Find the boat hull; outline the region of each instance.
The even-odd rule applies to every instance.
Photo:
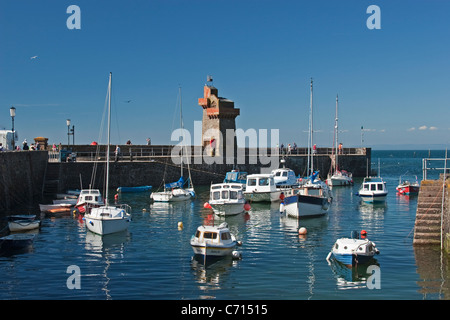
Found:
[[[231,246],[227,247],[208,246],[191,244],[194,254],[201,256],[210,257],[219,257],[230,256],[232,253],[236,245],[235,244]]]
[[[302,217],[314,217],[321,216],[325,215],[328,211],[329,207],[329,201],[325,198],[312,196],[300,195],[295,195],[289,196],[284,199],[286,214],[289,216],[297,218]]]
[[[215,203],[211,201],[209,203],[211,206],[215,214],[222,216],[227,216],[240,214],[246,210],[244,208],[245,202],[235,203]]]
[[[86,218],[86,225],[89,230],[94,233],[101,235],[105,235],[119,232],[127,230],[131,219],[123,218],[106,219],[92,218]]]
[[[127,230],[132,217],[123,209],[116,207],[100,207],[98,208],[93,208],[89,214],[85,214],[85,218],[86,226],[91,232],[101,235],[105,235],[123,231]]]
[[[33,234],[13,234],[0,238],[0,247],[1,251],[18,250],[23,249],[31,245],[32,245],[35,235]]]
[[[349,186],[353,184],[353,182],[351,178],[340,177],[336,177],[332,176],[331,178],[327,179],[327,184],[330,186]]]
[[[349,266],[353,266],[357,264],[364,264],[368,263],[371,259],[373,259],[374,255],[366,255],[346,254],[342,254],[333,252],[333,256],[336,260],[345,265]]]
[[[9,221],[8,224],[9,228],[11,232],[18,232],[23,231],[32,230],[36,229],[40,227],[40,221],[38,220],[17,220],[13,221]]]
[[[420,189],[420,187],[418,186],[410,186],[400,187],[400,186],[396,188],[399,193],[402,194],[409,195],[418,194]]]
[[[244,192],[244,195],[245,199],[254,202],[275,202],[280,201],[280,195],[282,191],[272,191],[270,192]]]
[[[381,203],[385,202],[387,194],[388,193],[372,194],[363,194],[359,193],[359,197],[360,196],[362,201],[366,203]]]
[[[176,189],[172,191],[170,191],[156,192],[151,194],[150,197],[153,201],[160,202],[176,202],[187,201],[191,199],[192,199],[193,195],[192,195],[191,191],[186,190],[182,189]]]

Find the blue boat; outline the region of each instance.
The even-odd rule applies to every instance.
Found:
[[[353,266],[359,264],[364,264],[368,262],[373,258],[375,254],[379,254],[379,251],[376,247],[375,243],[365,238],[366,233],[363,229],[361,232],[362,238],[360,239],[358,231],[353,231],[351,238],[341,238],[336,241],[327,257],[327,261],[332,256],[338,261],[347,266]]]
[[[139,186],[135,187],[119,187],[117,188],[117,192],[132,193],[137,192],[141,192],[150,191],[152,188],[152,186]]]

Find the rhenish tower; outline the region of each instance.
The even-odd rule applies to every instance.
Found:
[[[235,131],[236,130],[235,119],[240,113],[240,109],[234,108],[234,102],[228,99],[218,96],[218,89],[213,86],[212,82],[213,80],[211,76],[208,76],[207,83],[204,87],[204,97],[198,99],[199,105],[203,108],[202,129],[202,147],[210,147],[210,151],[209,155],[218,156],[236,155],[237,144],[236,140]],[[227,129],[230,129],[227,136]]]

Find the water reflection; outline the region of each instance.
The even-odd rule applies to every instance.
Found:
[[[450,299],[450,282],[447,280],[450,279],[449,263],[450,256],[443,251],[441,251],[439,246],[414,246],[414,252],[417,268],[417,272],[420,277],[420,281],[417,281],[418,291],[422,295],[423,299],[443,299],[447,300]]]
[[[105,294],[107,301],[112,299],[110,292],[109,285],[111,279],[108,274],[110,266],[116,261],[124,259],[125,244],[130,241],[130,235],[128,230],[125,231],[101,236],[102,235],[95,234],[89,231],[86,232],[85,241],[85,247],[88,252],[90,257],[96,259],[98,264],[104,262],[104,267],[101,274],[98,274],[104,279],[102,285],[102,290]],[[91,274],[91,276],[95,276],[95,274]]]
[[[367,282],[368,278],[372,275],[372,272],[368,272],[368,267],[375,266],[379,267],[378,261],[374,258],[369,262],[365,264],[361,264],[353,266],[347,266],[341,263],[335,259],[331,258],[328,263],[336,279],[337,288],[340,290],[355,289],[367,288]]]
[[[198,285],[198,288],[205,294],[198,297],[201,299],[212,299],[217,298],[209,291],[221,289],[221,283],[223,283],[230,272],[230,268],[237,265],[238,261],[233,260],[231,257],[226,257],[204,260],[204,258],[196,255],[193,255],[191,262],[191,267],[194,273],[194,277]]]

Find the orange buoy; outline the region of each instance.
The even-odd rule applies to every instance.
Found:
[[[298,231],[299,235],[306,235],[307,233],[307,229],[304,227],[300,227]]]
[[[249,203],[245,203],[244,205],[244,209],[245,211],[249,211],[251,208],[250,204]]]
[[[204,208],[208,209],[212,209],[211,205],[207,202],[204,203]]]

